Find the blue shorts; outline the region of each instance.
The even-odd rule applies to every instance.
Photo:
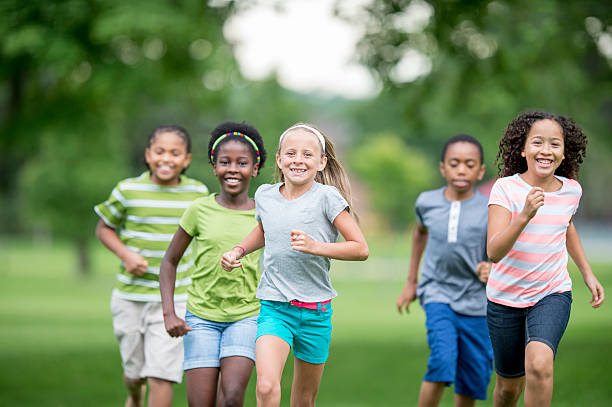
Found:
[[[528,342],[535,341],[542,342],[550,347],[555,355],[560,341],[569,321],[572,299],[571,291],[551,294],[543,298],[534,305],[526,308],[515,308],[488,301],[487,312],[487,320],[495,356],[495,370],[501,376],[507,378],[517,378],[525,375],[525,348]]]
[[[426,323],[428,342],[431,352],[428,362],[428,369],[423,381],[436,382],[445,382],[449,385],[455,383],[455,393],[465,395],[474,399],[487,400],[487,390],[492,370],[493,353],[485,317],[461,315],[453,311],[448,304],[434,302],[423,305],[426,315]]]
[[[312,364],[320,364],[325,363],[328,357],[332,331],[331,318],[333,311],[330,303],[320,307],[316,310],[298,307],[285,302],[261,300],[260,314],[257,320],[257,338],[266,335],[272,335],[280,338],[287,342],[293,349],[293,353],[296,358]]]
[[[220,367],[220,359],[232,356],[240,356],[255,360],[255,337],[257,330],[257,316],[252,316],[233,322],[218,322],[206,320],[194,315],[186,310],[185,321],[192,330],[185,335],[183,340],[184,346],[184,357],[183,370],[199,368]]]

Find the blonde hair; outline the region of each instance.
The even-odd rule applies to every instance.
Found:
[[[322,155],[328,159],[325,167],[322,171],[318,171],[315,177],[315,181],[323,184],[335,187],[347,202],[349,206],[351,214],[357,219],[357,215],[354,210],[353,206],[351,189],[349,180],[345,170],[337,158],[334,145],[331,141],[322,131],[312,124],[299,122],[289,127],[285,133],[291,132],[295,126],[306,126],[308,127],[298,127],[295,129],[302,129],[311,133],[316,136],[317,135],[307,128],[310,127],[316,130],[322,135],[325,142],[324,151],[321,149]],[[276,164],[274,178],[275,182],[285,182],[284,175]],[[282,143],[279,143],[277,155],[280,153]]]

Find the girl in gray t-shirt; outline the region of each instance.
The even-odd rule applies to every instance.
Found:
[[[222,256],[221,265],[228,271],[241,266],[239,258],[264,246],[263,271],[257,294],[261,304],[256,343],[257,397],[259,405],[279,405],[281,397],[280,382],[284,365],[292,347],[295,359],[294,370],[296,377],[291,398],[295,400],[315,400],[331,342],[331,299],[337,295],[329,279],[330,258],[344,260],[366,260],[369,254],[367,243],[356,222],[349,212],[351,208],[350,188],[347,177],[335,154],[334,147],[330,140],[312,125],[298,123],[285,131],[280,137],[276,161],[281,183],[260,186],[255,195],[257,227],[238,245]],[[338,232],[344,237],[345,242],[337,242]]]

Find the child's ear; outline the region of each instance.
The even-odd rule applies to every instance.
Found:
[[[439,164],[439,169],[441,174],[444,179],[445,177],[444,162],[443,164],[442,160]]]
[[[480,181],[481,181],[485,173],[486,168],[485,164],[482,164],[480,168],[479,173],[477,180]]]
[[[526,157],[524,149],[521,153],[522,158],[523,157]]]
[[[258,175],[259,171],[259,163],[256,163],[253,168],[251,177],[256,177]]]
[[[318,170],[319,171],[323,171],[325,169],[327,162],[327,156],[323,156],[321,160],[321,164]]]

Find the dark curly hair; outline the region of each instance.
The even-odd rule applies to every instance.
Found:
[[[535,111],[529,111],[521,114],[511,121],[505,130],[502,138],[499,143],[499,149],[495,162],[497,166],[499,175],[504,177],[527,171],[527,164],[525,158],[520,155],[524,148],[527,136],[533,124],[540,120],[550,119],[558,123],[563,132],[564,142],[564,159],[556,170],[554,174],[574,179],[578,177],[580,165],[586,155],[587,139],[581,128],[575,123],[573,119],[547,112]]]
[[[220,124],[212,130],[208,148],[208,159],[212,166],[214,163],[211,159],[211,152],[213,144],[222,136],[228,133],[237,132],[244,134],[254,141],[259,151],[260,158],[259,167],[260,172],[266,160],[266,151],[264,147],[263,139],[258,131],[255,127],[243,122],[241,123],[228,121]],[[237,135],[231,135],[220,141],[216,148],[217,151],[220,146],[231,140],[236,140],[241,142],[248,146],[253,156],[254,163],[257,159],[256,152],[251,143],[250,143],[242,137]],[[214,157],[215,162],[218,157]]]

